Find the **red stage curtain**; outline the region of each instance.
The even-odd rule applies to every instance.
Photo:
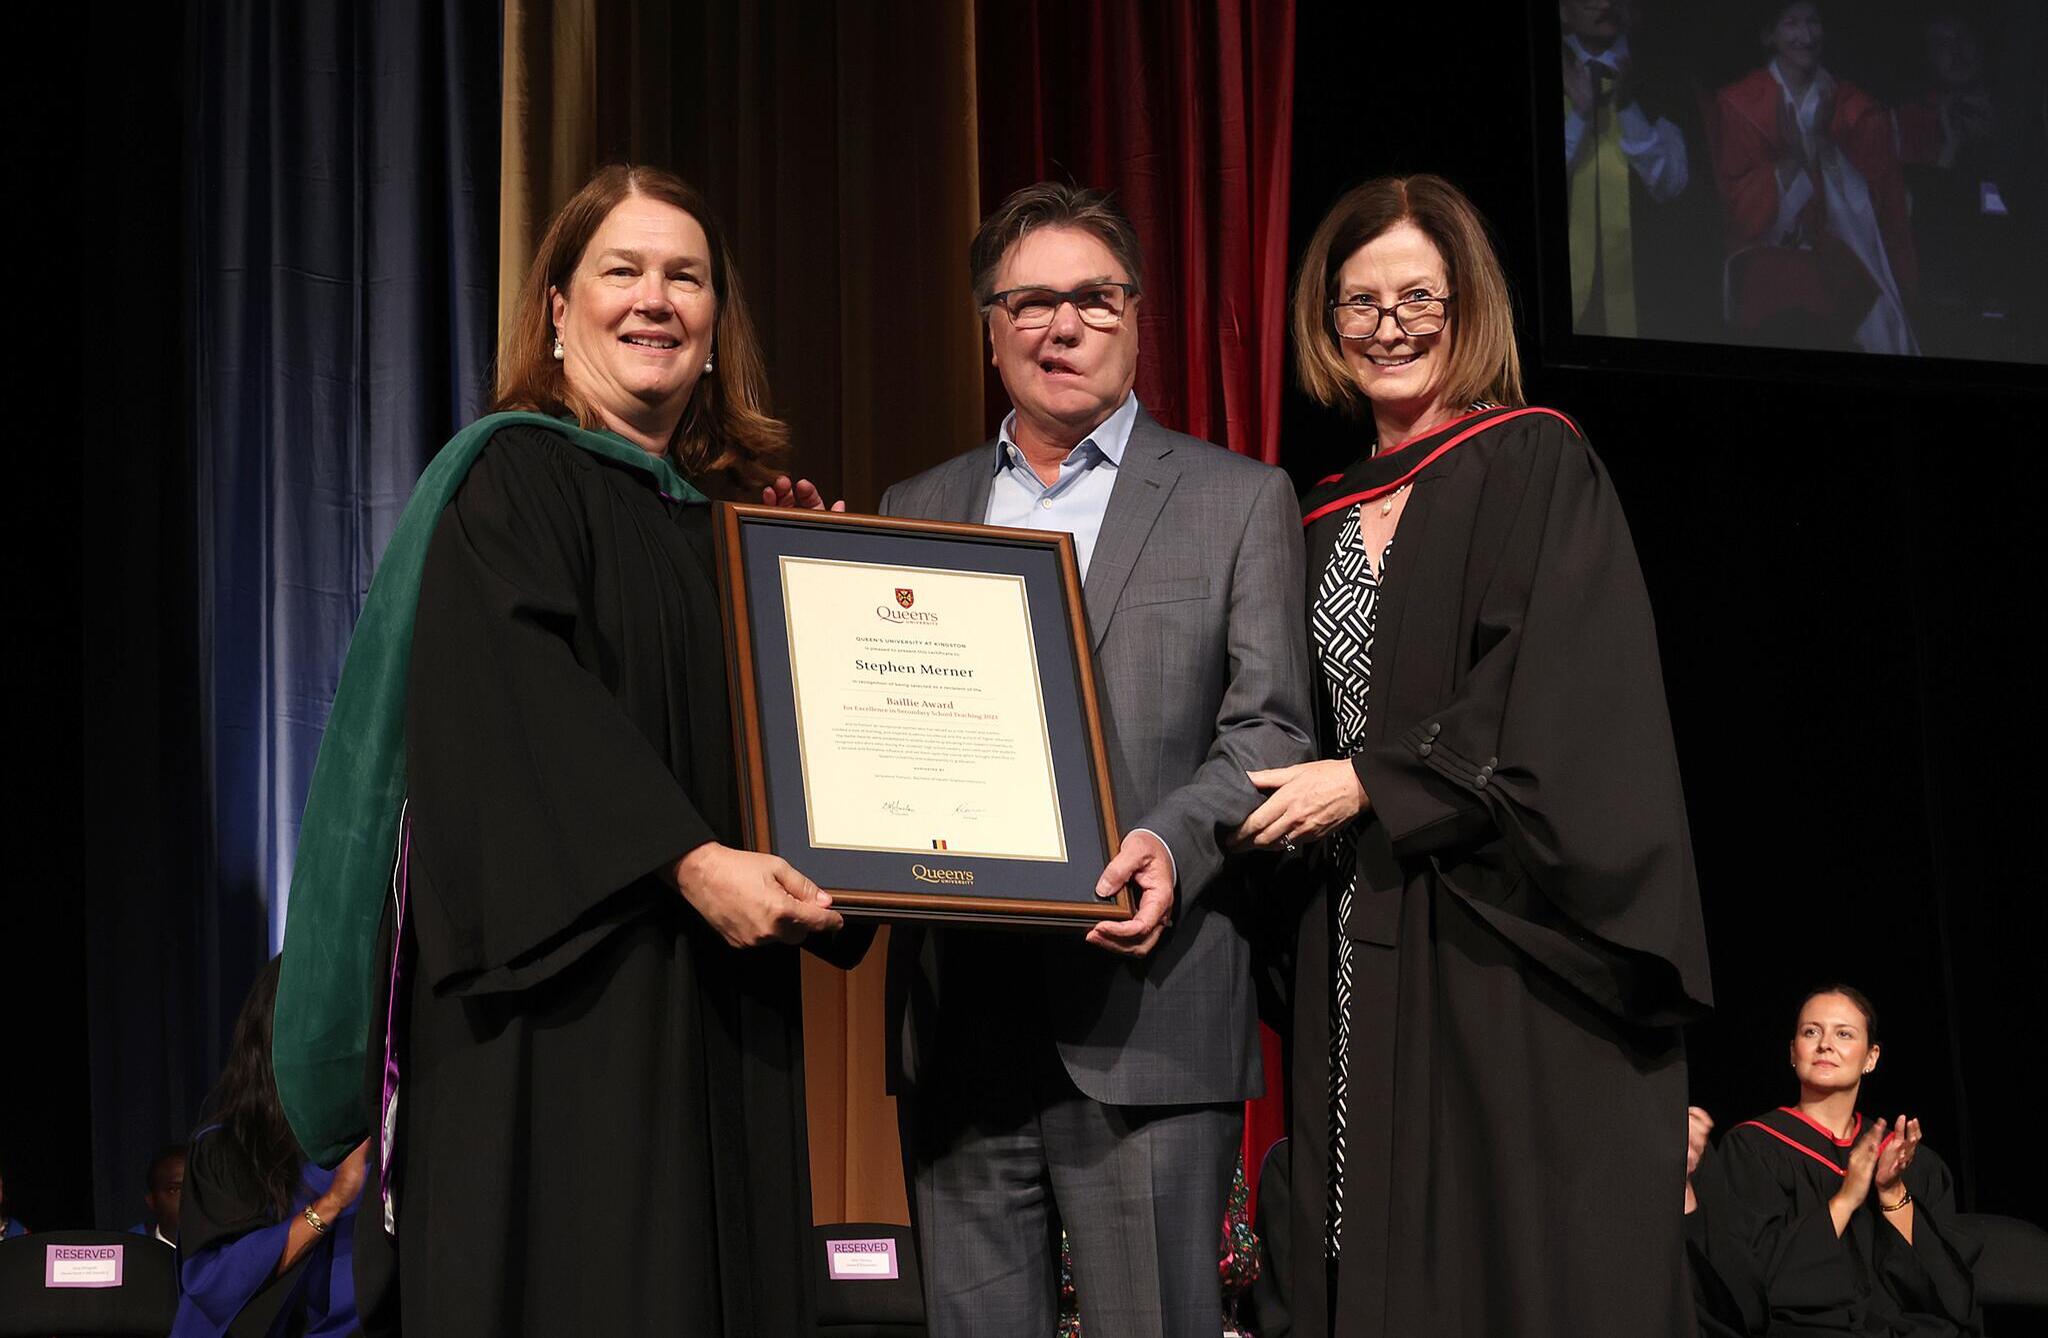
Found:
[[[1113,190],[1137,229],[1147,262],[1137,393],[1147,408],[1164,424],[1268,462],[1278,463],[1288,276],[1288,206],[1294,66],[1295,0],[978,0],[975,20],[981,202],[985,212],[1019,187],[1050,178]],[[1263,1155],[1286,1128],[1277,1039],[1266,1032],[1269,1096],[1247,1108],[1244,1164],[1254,1203]],[[985,371],[990,434],[1008,408],[1000,385]]]
[[[1163,423],[1268,462],[1277,462],[1284,351],[1295,0],[1045,0],[979,0],[976,17],[981,199],[986,210],[1019,187],[1050,178],[1113,189],[1137,227],[1149,270],[1141,312],[1140,399]],[[991,385],[990,428],[1001,419],[1001,389]]]

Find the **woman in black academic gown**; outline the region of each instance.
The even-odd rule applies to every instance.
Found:
[[[1930,1338],[1983,1332],[1971,1271],[1980,1247],[1957,1228],[1953,1181],[1943,1161],[1923,1143],[1918,1119],[1867,1120],[1857,1108],[1862,1083],[1880,1059],[1875,1010],[1860,990],[1830,985],[1802,1001],[1789,1058],[1799,1082],[1800,1100],[1734,1127],[1701,1162],[1692,1182],[1711,1231],[1702,1236],[1705,1262],[1719,1291],[1764,1317],[1746,1330],[1773,1338],[1842,1335]]]
[[[1296,285],[1292,321],[1302,384],[1320,402],[1350,410],[1365,426],[1357,461],[1306,496],[1310,649],[1318,669],[1323,761],[1251,776],[1270,796],[1238,834],[1260,847],[1319,848],[1320,877],[1297,936],[1293,1050],[1294,1332],[1485,1337],[1690,1332],[1680,1215],[1685,1163],[1675,1131],[1687,1106],[1680,1024],[1704,1011],[1709,992],[1696,885],[1649,604],[1620,505],[1605,470],[1573,422],[1552,410],[1524,408],[1507,285],[1475,210],[1447,181],[1422,176],[1374,180],[1343,197],[1314,233]]]
[[[767,412],[761,360],[726,246],[700,197],[665,171],[611,166],[573,196],[547,229],[500,354],[497,410],[446,446],[414,495],[425,513],[409,659],[402,692],[404,814],[384,930],[385,976],[370,1025],[369,1100],[381,1126],[357,1242],[365,1329],[436,1335],[695,1333],[785,1338],[810,1326],[803,1242],[809,1223],[797,959],[788,944],[840,922],[818,889],[782,860],[740,850],[724,660],[705,492],[752,496],[774,481],[785,431]],[[404,520],[377,579],[403,581]],[[312,963],[320,945],[288,941],[284,956]],[[393,921],[406,927],[392,968]]]

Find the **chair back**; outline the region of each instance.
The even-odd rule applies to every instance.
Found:
[[[0,1335],[168,1335],[179,1303],[175,1251],[153,1237],[124,1232],[74,1230],[38,1232],[0,1242]]]
[[[1979,1302],[1988,1307],[2012,1307],[2048,1311],[2048,1230],[2022,1219],[1992,1214],[1956,1214],[1957,1228],[1980,1242],[1983,1250],[1972,1270]]]
[[[920,1270],[911,1229],[900,1225],[875,1223],[844,1223],[813,1226],[811,1236],[818,1301],[818,1338],[926,1338]]]

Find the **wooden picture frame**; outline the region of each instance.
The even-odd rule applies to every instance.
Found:
[[[1097,681],[1072,537],[1058,532],[727,503],[718,505],[714,529],[745,840],[750,849],[783,856],[831,895],[836,908],[848,916],[1081,929],[1134,914],[1133,889],[1104,900],[1093,895],[1101,871],[1120,844]]]

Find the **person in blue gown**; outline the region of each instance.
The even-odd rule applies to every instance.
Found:
[[[293,1136],[277,1098],[270,1056],[279,963],[274,958],[259,975],[237,1021],[228,1061],[208,1104],[208,1122],[194,1135],[188,1158],[182,1208],[180,1274],[182,1292],[172,1338],[269,1338],[273,1335],[325,1335],[358,1332],[351,1243],[353,1219],[364,1178],[366,1146],[359,1146],[330,1172],[307,1160]]]

